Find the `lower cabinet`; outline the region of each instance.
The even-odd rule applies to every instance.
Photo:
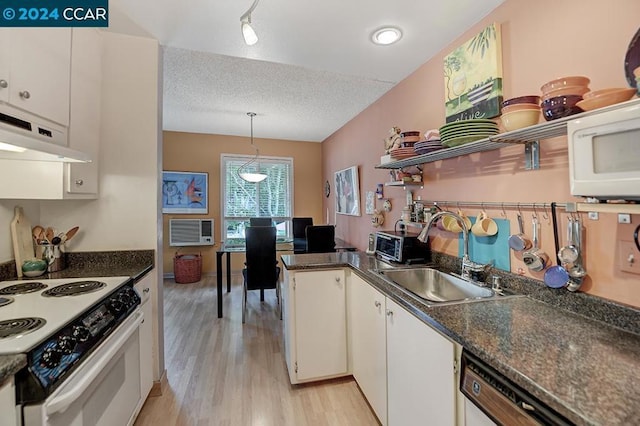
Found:
[[[350,291],[349,307],[351,315],[351,325],[350,332],[351,338],[352,372],[360,388],[382,425],[387,425],[387,364],[385,296],[355,274],[351,274],[349,281]]]
[[[392,426],[400,425],[405,426],[430,424],[437,425],[454,425],[456,420],[455,409],[455,395],[454,345],[431,328],[412,315],[399,305],[388,298],[386,299],[387,334],[388,424]]]
[[[454,344],[415,317],[399,305],[385,296],[353,273],[349,279],[350,291],[352,367],[353,376],[382,425],[403,426],[431,424],[438,425],[454,425],[456,421],[456,375],[454,370],[455,356]]]
[[[285,330],[285,355],[292,384],[348,375],[347,340],[346,309],[346,291],[345,272],[342,268],[333,270],[303,271],[285,271],[285,279],[283,291],[283,318]]]
[[[140,370],[141,404],[143,404],[151,389],[153,384],[153,357],[152,352],[153,338],[152,325],[153,321],[152,316],[152,304],[150,300],[151,286],[152,279],[151,274],[148,274],[135,284],[135,288],[142,300],[141,307],[144,317],[143,321],[140,328]]]
[[[0,424],[4,426],[18,426],[18,418],[16,406],[14,377],[12,376],[0,384],[0,414],[1,412]]]

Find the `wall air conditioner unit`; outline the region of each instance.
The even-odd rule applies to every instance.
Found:
[[[195,246],[214,245],[213,223],[213,219],[170,219],[169,224],[169,246]]]

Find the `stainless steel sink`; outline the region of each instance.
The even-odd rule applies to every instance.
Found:
[[[441,303],[448,302],[487,298],[495,296],[495,293],[489,288],[482,287],[452,275],[437,270],[432,268],[409,268],[405,269],[385,269],[377,271],[389,281],[407,290],[417,296],[428,301]]]

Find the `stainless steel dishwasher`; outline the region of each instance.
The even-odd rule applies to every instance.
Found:
[[[461,359],[462,371],[460,382],[460,389],[466,398],[465,404],[466,408],[465,426],[475,426],[495,424],[507,426],[516,425],[572,425],[572,423],[498,372],[491,366],[468,351],[463,350]]]

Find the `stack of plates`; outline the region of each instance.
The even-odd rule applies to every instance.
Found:
[[[452,147],[486,138],[499,133],[498,125],[494,121],[486,119],[470,119],[448,123],[440,128],[440,135],[443,146]]]
[[[390,150],[389,153],[391,157],[397,160],[403,159],[415,156],[416,154],[414,150],[413,146],[409,147],[406,147],[394,149]]]
[[[415,154],[420,155],[435,151],[444,148],[444,147],[439,139],[432,139],[434,140],[424,141],[418,142],[414,144],[414,148]]]

